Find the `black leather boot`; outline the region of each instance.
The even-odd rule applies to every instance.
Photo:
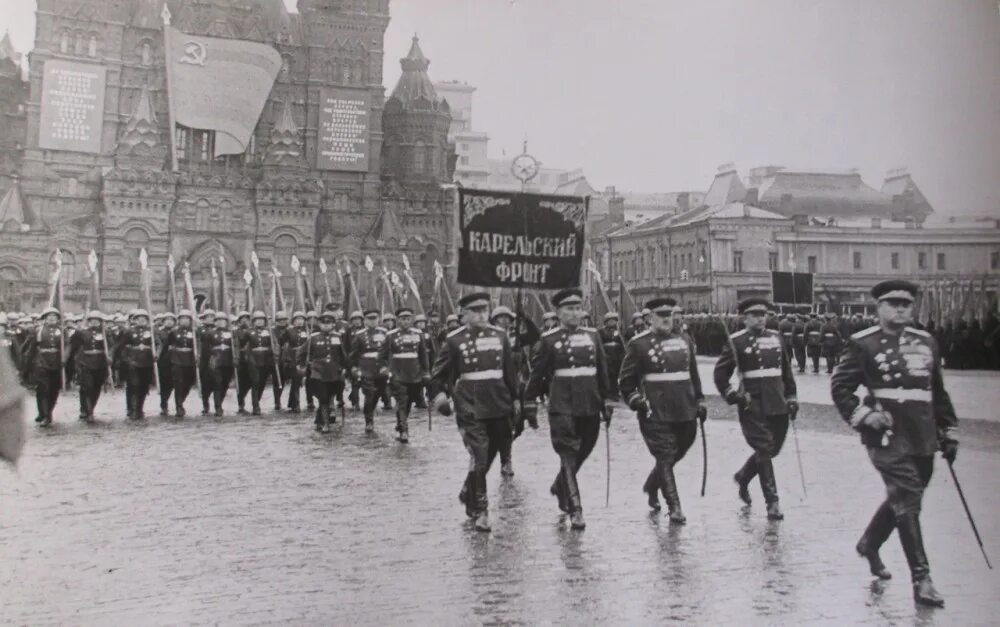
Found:
[[[734,481],[738,486],[738,498],[747,505],[752,504],[752,499],[748,489],[748,486],[753,477],[757,475],[757,468],[755,456],[751,455],[740,470],[735,473],[733,477]]]
[[[556,478],[550,487],[550,494],[557,497],[559,510],[568,514],[570,511],[569,505],[562,487],[561,474],[557,474]]]
[[[659,500],[659,488],[657,474],[657,469],[655,466],[654,468],[647,477],[642,488],[642,491],[646,493],[648,498],[647,502],[651,510],[657,512],[661,510],[661,506]]]
[[[761,456],[757,458],[757,469],[762,491],[767,505],[767,518],[770,520],[783,520],[784,516],[780,509],[775,476],[772,463],[770,458]]]
[[[674,474],[671,465],[664,463],[659,463],[658,466],[660,470],[660,482],[664,497],[668,507],[670,523],[674,524],[686,524],[686,518],[682,512],[681,505]]]
[[[944,607],[944,600],[935,589],[929,573],[929,564],[924,549],[918,513],[908,513],[896,517],[896,526],[910,570],[913,584],[914,599],[917,604],[938,607]]]
[[[486,471],[484,469],[472,471],[471,475],[472,483],[472,491],[469,496],[476,513],[475,522],[474,524],[477,531],[486,532],[491,531],[488,514],[488,499],[487,494]]]
[[[577,530],[583,530],[586,526],[582,512],[582,504],[578,486],[573,468],[570,462],[564,461],[561,471],[567,503],[570,513],[571,528]]]
[[[401,443],[408,443],[408,414],[409,413],[397,408],[397,424],[396,429],[398,433],[397,439]]]
[[[878,509],[855,547],[858,554],[868,560],[871,574],[876,577],[883,580],[891,579],[891,574],[882,561],[879,554],[880,548],[888,538],[895,526],[895,516],[889,504],[886,500]]]

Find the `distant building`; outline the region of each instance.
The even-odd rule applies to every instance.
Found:
[[[449,141],[454,144],[457,157],[455,169],[455,180],[463,186],[479,188],[486,187],[489,171],[487,152],[489,139],[487,133],[473,130],[472,118],[472,98],[476,88],[463,82],[452,81],[434,83],[437,94],[448,103],[452,114],[452,119],[448,134]]]
[[[923,282],[990,276],[989,290],[996,291],[1000,277],[1000,218],[938,218],[908,175],[900,171],[890,173],[882,192],[866,186],[856,174],[751,171],[749,190],[732,166],[721,167],[700,206],[637,224],[625,224],[602,233],[592,231],[590,254],[615,295],[620,279],[640,302],[657,295],[671,295],[690,311],[733,311],[738,300],[755,295],[771,295],[771,271],[813,272],[816,309],[862,310],[871,303],[867,292],[874,283],[888,277],[904,277]],[[768,190],[782,190],[776,207]]]

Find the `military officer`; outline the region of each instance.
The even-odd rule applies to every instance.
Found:
[[[693,341],[677,327],[678,322],[674,318],[676,300],[669,298],[658,298],[645,303],[652,313],[649,330],[632,337],[627,347],[618,382],[622,396],[638,416],[641,434],[656,462],[643,487],[648,496],[650,507],[654,510],[660,509],[657,493],[661,490],[667,503],[671,523],[684,524],[686,519],[682,511],[673,468],[684,456],[694,441],[697,433],[697,420],[704,421],[707,416]]]
[[[386,385],[386,375],[379,371],[378,360],[379,353],[385,343],[386,330],[378,325],[378,310],[370,309],[364,312],[365,327],[351,336],[351,346],[350,361],[354,377],[361,381],[361,389],[364,393],[364,404],[362,408],[365,418],[365,433],[372,433],[375,429],[375,408]]]
[[[156,357],[153,352],[153,331],[149,325],[150,315],[145,309],[136,309],[131,312],[129,317],[130,327],[124,331],[118,339],[115,351],[114,359],[119,363],[126,380],[126,401],[127,417],[132,420],[144,420],[144,404],[154,377],[153,369]]]
[[[193,324],[193,315],[190,310],[182,309],[177,316],[177,326],[169,330],[164,339],[161,349],[168,357],[172,381],[176,416],[180,418],[186,415],[184,404],[196,377],[196,365],[195,344],[197,340]]]
[[[940,450],[950,465],[957,456],[957,418],[948,393],[944,388],[939,347],[931,334],[911,326],[917,286],[907,281],[889,280],[875,285],[870,292],[877,301],[878,325],[854,333],[850,338],[831,379],[832,398],[843,418],[860,433],[872,464],[881,475],[887,490],[887,497],[876,511],[856,547],[857,552],[868,560],[872,575],[885,579],[892,577],[880,559],[879,550],[893,530],[897,530],[910,570],[915,601],[920,605],[943,606],[944,601],[932,583],[919,520],[923,494],[932,476],[935,451]],[[861,387],[867,388],[862,402],[855,393]]]
[[[242,310],[237,313],[232,332],[235,339],[236,360],[235,365],[235,374],[237,381],[237,391],[238,415],[246,415],[245,400],[247,395],[251,392],[253,386],[250,376],[249,352],[244,349],[251,324],[251,316],[248,311]]]
[[[730,335],[714,370],[714,381],[721,396],[731,405],[737,405],[740,424],[745,439],[754,451],[734,477],[739,489],[739,498],[749,505],[751,500],[747,484],[759,474],[761,488],[767,507],[767,517],[771,520],[783,520],[772,461],[780,453],[789,425],[789,419],[794,420],[798,410],[795,381],[779,332],[765,329],[765,316],[769,303],[765,298],[752,297],[739,302],[738,309],[743,318],[745,328]],[[735,370],[740,382],[738,386],[731,385],[730,380]]]
[[[291,326],[285,329],[277,338],[280,348],[281,373],[286,386],[289,390],[287,401],[288,410],[292,413],[297,413],[301,412],[300,403],[300,398],[303,379],[299,374],[297,366],[298,354],[299,349],[304,346],[308,338],[308,333],[305,327],[305,313],[301,311],[295,311],[292,315]]]
[[[616,382],[619,375],[625,352],[624,340],[619,329],[619,315],[615,312],[609,312],[604,315],[603,326],[599,331],[608,365],[610,382]],[[616,399],[618,392],[617,386],[613,385],[613,394]]]
[[[795,330],[794,315],[784,315],[779,323],[778,330],[782,338],[782,342],[787,354],[787,359],[791,362],[793,358],[793,348],[795,340]]]
[[[427,328],[427,317],[423,314],[418,314],[414,316],[413,328],[420,332],[423,337],[424,345],[429,365],[434,363],[435,354],[433,340]],[[421,390],[413,405],[418,409],[427,409],[427,396],[429,393],[429,386]]]
[[[214,413],[216,417],[221,417],[223,413],[222,405],[233,377],[238,351],[236,338],[234,332],[229,326],[229,314],[223,311],[214,314],[214,327],[203,332],[201,349],[203,354],[207,355],[207,364],[209,388],[211,396],[214,402]],[[205,393],[203,389],[203,398]]]
[[[348,326],[344,335],[344,341],[349,353],[353,350],[354,341],[354,336],[362,331],[364,327],[364,314],[359,310],[354,310],[350,315],[348,322]],[[348,399],[351,403],[354,410],[361,409],[361,399],[360,395],[362,387],[360,378],[355,376],[352,368],[349,379],[351,386]]]
[[[275,411],[279,411],[282,405],[281,400],[283,392],[289,381],[288,377],[282,368],[281,359],[281,344],[282,338],[288,333],[290,320],[288,312],[282,310],[275,313],[275,323],[272,332],[275,340],[273,346],[275,352],[274,357],[277,367],[278,374],[274,375],[273,382],[280,384],[276,389],[276,394]]]
[[[517,381],[507,331],[487,323],[489,293],[470,293],[458,301],[465,312],[466,325],[451,331],[438,352],[432,373],[431,388],[435,407],[446,416],[452,411],[446,396],[451,395],[460,435],[471,459],[469,469],[459,499],[465,504],[467,516],[474,519],[476,530],[487,532],[491,530],[488,513],[487,473],[498,451],[509,444],[512,437],[511,426],[515,411]]]
[[[826,361],[827,373],[832,373],[835,366],[839,358],[839,354],[843,343],[843,338],[840,332],[840,326],[837,321],[837,317],[835,313],[831,312],[826,312],[826,320],[821,329],[821,337],[822,351]]]
[[[348,368],[348,360],[341,334],[334,328],[335,318],[332,312],[324,311],[319,318],[318,328],[311,333],[304,347],[300,348],[298,354],[298,369],[301,376],[305,376],[308,370],[307,388],[311,388],[318,405],[315,414],[315,430],[325,433],[329,432],[331,423],[337,421],[331,409],[333,401],[344,388],[344,373]]]
[[[49,306],[41,312],[41,325],[27,337],[22,360],[23,367],[29,373],[22,378],[30,380],[35,387],[38,416],[35,420],[45,427],[52,425],[52,413],[57,402],[62,383],[61,371],[64,365],[63,352],[65,339],[61,326],[61,315],[58,309]]]
[[[822,324],[819,320],[817,314],[811,313],[808,321],[805,326],[807,353],[809,358],[812,362],[813,368],[813,374],[819,374],[819,362],[823,349],[823,343]]]
[[[378,353],[379,372],[389,377],[389,386],[396,405],[396,409],[398,440],[402,443],[408,443],[408,422],[411,405],[430,379],[428,356],[422,333],[412,327],[413,311],[406,306],[397,310],[395,318],[399,326],[387,332],[384,342]]]
[[[103,327],[105,318],[101,312],[95,310],[88,313],[86,317],[86,328],[79,330],[71,337],[68,362],[73,365],[78,377],[80,410],[80,420],[91,422],[94,418],[94,410],[99,399],[104,385],[108,382],[108,345]]]
[[[800,314],[794,317],[793,328],[793,340],[792,349],[798,368],[798,373],[804,373],[806,366],[806,317]]]
[[[208,336],[215,333],[215,311],[211,309],[205,309],[199,315],[199,327],[196,332],[196,340],[200,349],[198,357],[198,372],[202,404],[202,415],[207,416],[210,412],[210,404],[213,394],[214,384],[212,379],[213,371],[210,366],[211,352],[207,347]]]
[[[307,337],[319,328],[318,314],[315,310],[309,309],[306,313],[306,321],[305,325],[307,333]],[[315,403],[315,398],[309,385],[305,385],[305,394],[307,402],[306,408],[307,412],[315,412],[316,408]],[[303,380],[306,384],[309,378],[308,371],[304,376]]]
[[[528,376],[528,367],[525,349],[540,338],[540,333],[536,325],[527,318],[518,317],[522,324],[515,324],[515,315],[510,309],[504,306],[497,306],[490,315],[490,321],[507,335],[511,356],[517,376],[516,400],[521,400],[523,389],[527,382]],[[503,441],[499,451],[501,462],[501,475],[506,476],[513,476],[514,472],[512,464],[512,439]],[[538,427],[537,419],[533,407],[528,411],[522,412],[519,419],[515,425],[515,431],[518,436],[523,431],[525,420],[529,421],[533,429]]]
[[[169,401],[174,391],[174,385],[170,352],[163,348],[167,337],[176,326],[176,316],[171,311],[160,315],[160,327],[156,330],[158,351],[157,366],[159,378],[160,416],[169,416]]]
[[[274,338],[271,331],[268,327],[268,320],[263,311],[255,310],[251,318],[253,326],[246,330],[241,337],[241,353],[246,355],[251,392],[252,415],[257,416],[261,415],[260,401],[265,387],[270,378],[274,399],[275,411],[280,410],[280,385],[276,378],[274,347]]]
[[[551,299],[557,308],[560,325],[542,334],[538,350],[534,356],[526,395],[527,399],[536,399],[547,392],[550,433],[553,447],[560,458],[560,469],[549,491],[557,497],[560,509],[569,514],[572,529],[585,529],[581,498],[576,476],[595,445],[599,435],[602,415],[605,422],[610,423],[612,409],[606,362],[600,337],[594,329],[578,326],[583,314],[581,290],[572,288],[559,291]]]

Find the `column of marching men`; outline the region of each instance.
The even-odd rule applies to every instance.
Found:
[[[583,498],[577,478],[619,401],[633,410],[654,466],[641,483],[651,509],[659,512],[662,494],[671,524],[686,523],[674,469],[693,445],[708,416],[696,359],[698,348],[690,328],[701,321],[681,316],[673,298],[656,298],[625,328],[611,312],[600,330],[587,326],[581,291],[568,288],[550,298],[555,310],[544,314],[540,327],[522,312],[492,306],[489,293],[470,293],[458,301],[462,313],[446,317],[442,328],[428,327],[428,319],[405,307],[383,317],[378,310],[354,311],[345,320],[341,308],[277,314],[272,322],[262,311],[237,313],[180,311],[152,317],[143,309],[112,317],[96,311],[63,322],[60,310],[49,307],[36,316],[0,316],[0,340],[18,365],[24,383],[34,387],[39,424],[50,426],[61,389],[77,385],[81,420],[90,422],[106,387],[125,385],[125,416],[141,422],[152,382],[157,379],[161,415],[184,417],[190,391],[200,389],[202,415],[223,416],[223,403],[234,382],[239,414],[259,414],[269,382],[275,409],[313,412],[316,431],[328,432],[349,403],[363,413],[366,433],[373,433],[378,405],[394,407],[396,439],[407,443],[412,410],[418,408],[453,416],[470,461],[458,495],[476,530],[490,532],[487,474],[499,454],[503,476],[513,475],[512,443],[528,426],[538,429],[538,402],[546,404],[551,443],[559,463],[549,490],[573,530],[585,529]],[[943,383],[940,351],[933,335],[912,325],[916,285],[895,279],[872,287],[878,320],[844,337],[834,319],[776,319],[766,298],[750,298],[739,303],[739,329],[718,321],[723,339],[712,380],[720,395],[734,409],[750,454],[733,476],[736,495],[748,508],[753,501],[750,486],[757,479],[769,521],[783,520],[774,463],[798,410],[794,371],[826,354],[834,405],[847,423],[857,431],[888,492],[855,547],[878,579],[891,578],[879,555],[880,546],[897,530],[910,570],[915,600],[922,605],[944,605],[932,583],[919,522],[923,493],[929,482],[937,450],[952,464],[957,454],[957,420]]]

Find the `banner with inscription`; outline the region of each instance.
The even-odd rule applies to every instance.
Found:
[[[168,26],[171,51],[169,60],[173,93],[172,100],[177,123],[193,128],[216,131],[215,156],[244,153],[283,63],[281,56],[271,45],[250,41],[190,35]]]
[[[103,66],[60,60],[49,60],[44,63],[41,103],[39,135],[39,147],[43,149],[101,153],[102,124],[104,109],[106,70]]]
[[[370,94],[367,90],[338,88],[322,88],[320,92],[316,161],[316,169],[366,172],[369,168],[370,103]]]
[[[540,289],[555,289],[579,286],[589,198],[581,197],[465,189],[459,189],[458,227],[461,239],[458,252],[458,283],[486,287],[520,287]]]

